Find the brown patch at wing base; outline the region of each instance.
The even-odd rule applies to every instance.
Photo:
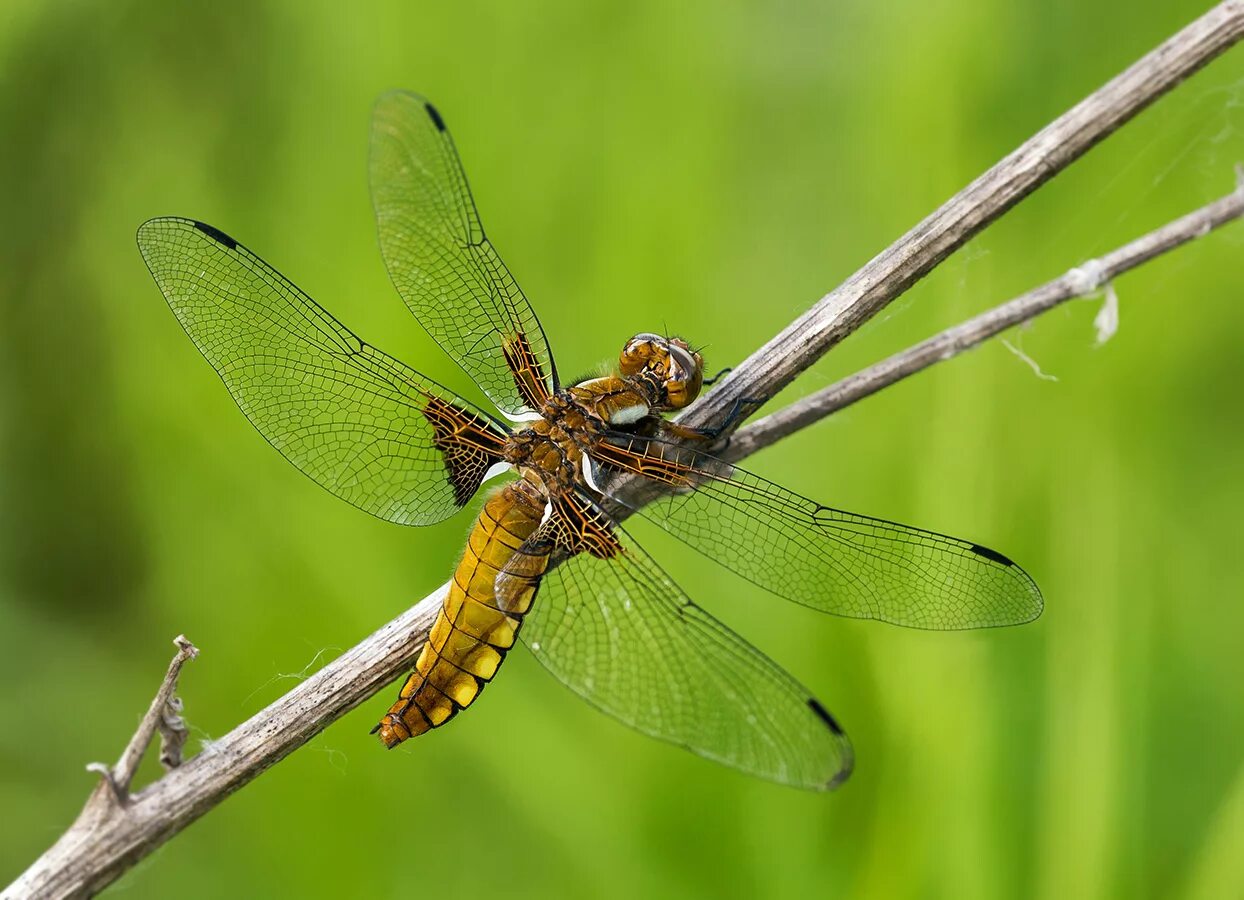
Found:
[[[534,411],[540,410],[549,399],[545,374],[541,370],[541,363],[532,350],[530,342],[525,333],[517,332],[502,341],[502,349],[508,366],[513,376],[517,389],[525,404]]]
[[[554,526],[554,540],[559,549],[569,554],[586,553],[601,559],[610,559],[622,552],[623,548],[614,534],[605,515],[590,502],[575,494],[564,494],[553,498],[553,518],[550,524]]]
[[[725,472],[719,474],[698,469],[691,463],[691,454],[685,454],[685,461],[675,445],[633,437],[624,444],[608,440],[599,441],[592,449],[591,454],[598,461],[624,471],[639,475],[647,479],[678,488],[693,488],[703,484],[705,480],[727,476]]]
[[[498,434],[490,422],[434,395],[426,395],[426,404],[422,411],[434,431],[433,445],[442,453],[448,480],[453,488],[455,503],[460,507],[466,505],[481,485],[488,470],[494,464],[504,460],[505,438]]]

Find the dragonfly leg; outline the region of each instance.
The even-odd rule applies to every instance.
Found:
[[[730,411],[720,425],[704,428],[700,428],[668,422],[664,426],[667,432],[679,438],[690,440],[716,441],[726,432],[733,429],[746,415],[763,405],[769,399],[765,397],[741,397],[735,399]]]
[[[711,377],[702,380],[702,385],[706,387],[715,383],[727,374],[732,371],[732,367],[726,367],[721,370]]]

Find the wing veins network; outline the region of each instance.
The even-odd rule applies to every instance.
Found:
[[[750,581],[778,595],[825,612],[859,618],[872,618],[916,628],[957,629],[1017,624],[1034,619],[1041,611],[1041,595],[1025,571],[1006,557],[970,541],[828,507],[684,444],[616,432],[593,452],[605,469],[603,489],[611,494],[610,478],[622,473],[639,474],[676,488],[674,492],[640,510],[642,517]]]
[[[586,498],[576,497],[570,510],[559,509],[528,543],[533,547],[518,554],[551,552],[557,563],[546,574],[520,637],[551,673],[589,703],[639,731],[757,776],[819,790],[837,785],[851,771],[852,751],[844,733],[803,686],[760,652],[692,601],[619,525],[607,530],[617,549],[613,556],[600,557],[576,548],[574,536],[581,526],[575,507],[590,511],[589,522],[604,516]]]
[[[769,512],[782,517],[786,521],[796,524],[806,521],[803,517],[788,514],[787,509],[796,507],[762,491],[751,490],[754,500],[746,507],[736,504],[730,494],[714,490],[719,482],[711,479],[698,489],[709,493],[722,505],[740,512],[753,514]],[[861,548],[844,535],[851,534],[861,538],[873,537],[868,532],[842,526],[838,529],[844,534],[827,533],[825,538],[845,548],[858,550],[873,559],[887,562],[892,560],[882,552],[871,548]],[[863,590],[876,605],[879,599],[869,584],[856,573],[842,572]],[[896,537],[892,543],[908,546],[921,546],[913,541]],[[811,549],[813,545],[811,541],[800,540],[800,546],[804,549]],[[912,561],[906,564],[913,567],[922,575],[929,575]],[[842,512],[819,504],[817,511]],[[742,488],[752,488],[744,482],[736,482]],[[903,535],[902,530],[892,529],[896,535]],[[879,613],[879,608],[874,606],[874,612]],[[952,541],[948,546],[956,546]]]
[[[236,244],[232,250],[245,260],[248,270],[272,289],[294,295],[302,302],[289,304],[289,310],[311,326],[317,334],[341,342],[341,351],[332,350],[325,346],[313,345],[328,352],[354,355],[361,352],[366,343],[291,282],[243,245]],[[222,287],[220,291],[236,303],[245,304],[249,298],[240,292],[236,293]],[[300,330],[299,334],[310,342],[310,336]]]
[[[556,368],[539,319],[487,237],[453,141],[443,119],[425,98],[406,92],[392,92],[379,98],[372,118],[371,184],[381,248],[392,282],[408,307],[428,332],[509,418],[532,412],[503,351],[506,342],[522,334],[532,347],[536,380],[545,396],[557,390]]]
[[[217,372],[248,419],[270,443],[314,481],[372,515],[404,524],[429,524],[454,514],[475,490],[505,437],[504,425],[363,340],[254,253],[216,229],[185,219],[154,219],[139,228],[138,243],[151,272],[188,336]],[[464,447],[467,454],[452,465],[445,453]]]
[[[473,267],[465,265],[465,260],[443,252],[437,255],[438,260],[449,265],[458,281],[469,290],[474,283],[474,295],[484,307],[482,297],[487,297],[493,313],[485,322],[487,328],[480,332],[480,337],[465,355],[474,357],[476,348],[480,342],[493,335],[504,336],[505,332],[495,324],[496,320],[504,318],[499,314],[503,307],[508,314],[508,322],[513,323],[522,321],[521,311],[505,294],[499,287],[504,284],[504,278],[486,255],[482,262],[488,265],[488,270],[481,270],[478,251],[490,246],[485,238],[479,242],[466,242],[449,246],[470,252],[477,265]],[[416,222],[405,221],[410,231],[418,233],[430,242],[446,247],[435,234],[422,227]],[[488,348],[489,353],[496,354],[496,348]]]

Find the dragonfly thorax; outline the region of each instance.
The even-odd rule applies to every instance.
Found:
[[[582,460],[589,447],[598,441],[602,430],[602,422],[574,396],[570,389],[558,393],[549,398],[540,410],[541,417],[526,427],[513,433],[507,445],[506,460],[517,468],[534,472],[550,492],[569,488],[581,479]]]
[[[618,374],[589,379],[577,384],[563,392],[588,415],[615,429],[629,429],[648,416],[683,408],[699,395],[703,379],[703,359],[679,338],[666,338],[655,334],[641,333],[627,342],[620,355]]]
[[[682,340],[642,332],[628,341],[621,352],[618,374],[588,379],[548,397],[538,411],[541,418],[511,435],[505,461],[535,474],[551,493],[583,481],[583,459],[606,431],[633,430],[642,421],[659,413],[684,407],[697,396],[702,385],[703,359]]]

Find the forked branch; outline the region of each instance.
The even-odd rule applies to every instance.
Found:
[[[93,795],[84,813],[106,815],[113,803],[123,806],[129,802],[131,785],[143,756],[158,730],[161,735],[160,760],[166,772],[179,766],[187,730],[180,716],[181,704],[175,693],[179,675],[184,664],[198,655],[198,649],[183,635],[178,635],[173,641],[177,651],[153,700],[117,764],[112,767],[96,762],[86,765],[87,770],[101,774],[101,785]],[[101,809],[93,809],[93,805],[102,805]]]
[[[1230,0],[1219,4],[1034,135],[852,275],[739,365],[678,421],[699,426],[722,421],[739,398],[772,396],[1014,205],[1080,157],[1085,152],[1244,36],[1244,0]]]
[[[1029,320],[1069,300],[1090,295],[1109,285],[1114,278],[1244,215],[1244,169],[1237,168],[1237,187],[1229,194],[1094,260],[1086,261],[1053,280],[803,398],[737,432],[723,455],[735,462],[843,408],[939,362],[945,361],[1017,325]]]
[[[737,398],[770,396],[1008,209],[1160,96],[1244,36],[1244,0],[1222,2],[1046,128],[959,193],[762,347],[683,417],[694,425],[720,422]],[[90,802],[75,824],[2,895],[6,898],[82,896],[97,892],[190,823],[396,679],[412,665],[443,598],[444,586],[300,683],[282,697],[140,792],[123,794],[125,801],[103,809]],[[801,411],[805,419],[784,423],[770,417],[737,436],[730,453],[737,459],[820,416]],[[1221,210],[1206,220],[1221,224]]]

